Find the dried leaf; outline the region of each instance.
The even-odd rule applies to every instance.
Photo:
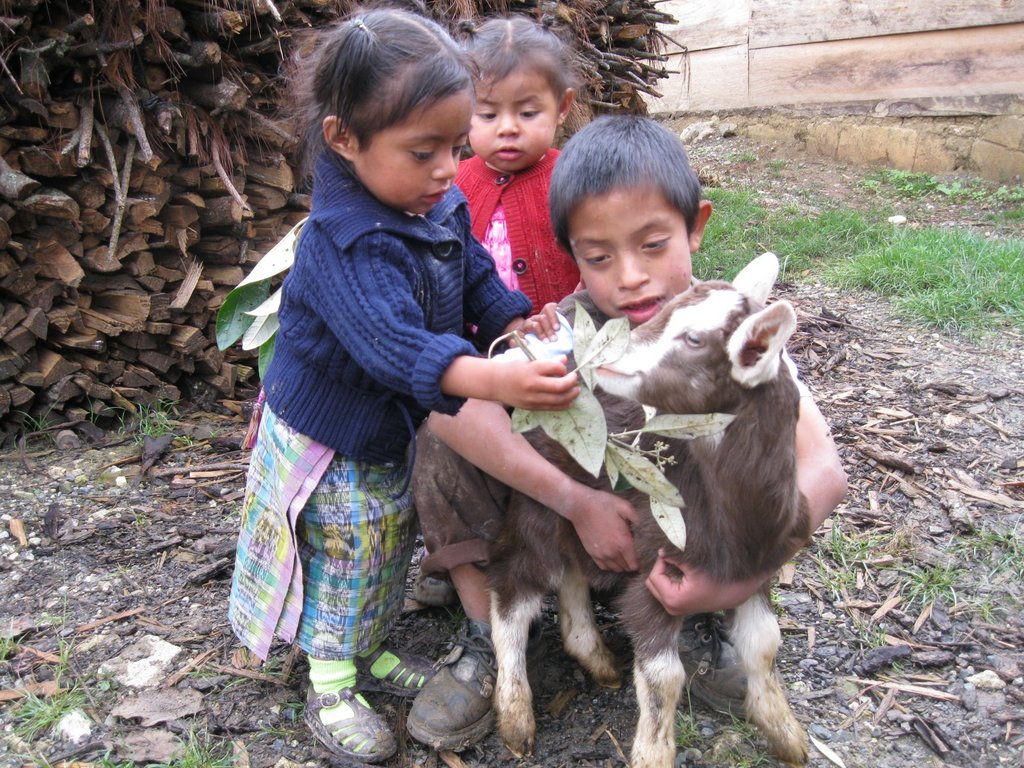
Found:
[[[659,414],[650,419],[639,431],[645,433],[651,433],[678,439],[692,439],[716,434],[724,430],[736,416],[732,414],[718,413],[680,415],[674,414]]]
[[[685,504],[678,490],[666,478],[655,464],[640,454],[613,442],[608,442],[605,455],[608,465],[614,464],[618,471],[633,487],[649,495],[652,499],[657,498],[667,504],[683,508]]]
[[[686,525],[680,508],[663,503],[659,499],[652,497],[650,503],[652,515],[662,529],[669,541],[681,551],[685,550],[686,542]]]
[[[841,757],[823,743],[810,734],[808,734],[808,738],[814,746],[822,755],[839,768],[846,768],[845,764]]]
[[[125,719],[139,718],[142,726],[151,727],[160,723],[175,720],[195,714],[202,709],[202,694],[192,689],[161,689],[141,693],[120,703],[111,711],[112,715]]]
[[[10,533],[18,542],[22,548],[27,548],[29,544],[28,538],[25,529],[24,522],[18,518],[12,518],[9,522],[9,527]]]

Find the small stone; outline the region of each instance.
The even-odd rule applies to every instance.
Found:
[[[57,449],[62,451],[78,449],[82,447],[82,443],[76,432],[66,429],[58,432],[55,438],[55,444]]]
[[[907,223],[907,217],[902,215],[893,215],[886,220],[891,224],[895,226],[901,226]]]
[[[978,690],[991,691],[1001,690],[1006,687],[1006,683],[992,670],[985,670],[967,678],[967,682],[973,684]]]

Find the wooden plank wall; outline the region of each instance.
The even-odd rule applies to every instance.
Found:
[[[1002,114],[1022,102],[1024,91],[1024,2],[1020,0],[709,0],[667,0],[662,7],[679,21],[676,26],[663,29],[685,53],[673,53],[666,67],[676,72],[661,82],[662,99],[651,99],[651,113],[687,112],[786,106],[805,111],[885,114],[889,104],[898,103],[901,114]]]

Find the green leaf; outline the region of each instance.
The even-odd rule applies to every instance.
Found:
[[[629,482],[636,489],[649,495],[652,499],[657,498],[667,504],[682,507],[684,502],[679,492],[668,480],[655,464],[630,448],[608,441],[606,445],[605,463],[614,464],[617,469]]]
[[[596,396],[584,387],[568,409],[560,411],[529,411],[515,410],[512,418],[514,431],[523,431],[533,426],[540,426],[548,436],[562,445],[580,466],[595,477],[599,474],[604,458],[607,439],[607,427],[603,409]]]
[[[686,540],[686,525],[680,508],[667,504],[652,496],[650,500],[650,507],[653,516],[671,543],[680,550],[685,550]]]
[[[278,313],[280,306],[283,290],[279,288],[258,306],[245,313],[255,318]]]
[[[586,350],[591,346],[593,339],[597,332],[594,322],[581,303],[577,301],[575,305],[575,312],[573,322],[573,354],[576,361],[578,374],[589,389],[593,390],[595,385],[593,371],[579,364],[585,357]]]
[[[216,323],[216,340],[219,349],[226,350],[239,340],[253,322],[253,318],[247,312],[259,306],[267,299],[270,288],[270,279],[237,286],[228,293],[217,314]]]
[[[273,336],[260,346],[258,358],[258,368],[260,379],[264,379],[272,357],[274,352],[276,341],[276,336]]]
[[[255,318],[251,326],[246,330],[242,340],[242,349],[247,350],[256,349],[260,347],[267,341],[272,338],[277,331],[279,326],[279,316],[275,313],[269,315],[265,315]]]
[[[613,362],[621,357],[628,345],[630,330],[627,318],[617,318],[608,321],[597,332],[583,353],[582,357],[577,357],[577,367],[590,369],[608,363]]]
[[[298,222],[282,239],[264,254],[249,274],[236,286],[236,290],[250,284],[267,280],[289,269],[294,263],[295,252],[302,227],[307,221],[307,217]]]
[[[735,417],[734,414],[718,413],[680,415],[676,414],[659,414],[650,419],[639,431],[646,433],[652,433],[678,439],[692,439],[716,434],[723,431]]]
[[[521,408],[517,408],[513,410],[511,418],[513,432],[522,433],[541,425],[537,417],[540,412]]]

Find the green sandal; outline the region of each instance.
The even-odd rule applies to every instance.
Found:
[[[355,696],[359,692],[350,687],[337,693],[317,694],[311,685],[308,689],[304,720],[319,742],[335,755],[354,759],[363,763],[379,763],[391,757],[398,750],[394,735],[380,716]],[[338,705],[343,701],[348,703],[354,711],[353,716],[327,726],[320,720],[320,710]]]
[[[432,678],[436,671],[431,662],[426,658],[412,654],[400,654],[383,644],[367,657],[355,657],[359,690],[387,693],[403,697],[415,697],[426,683]],[[381,676],[373,673],[372,667],[386,651],[398,659],[398,664]]]

